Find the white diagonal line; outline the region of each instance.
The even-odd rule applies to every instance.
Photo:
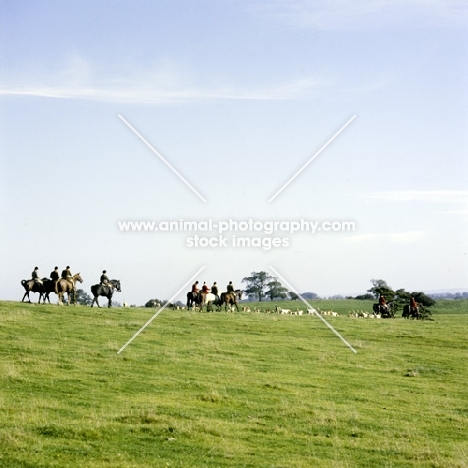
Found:
[[[172,302],[177,295],[198,275],[207,267],[203,266],[172,296],[152,317],[152,318],[145,323],[140,329],[139,331],[135,333],[132,337],[116,354],[119,354],[138,336],[167,306],[168,304]]]
[[[175,168],[147,141],[125,118],[118,113],[118,116],[137,136],[157,155],[176,175],[196,194],[202,201],[206,203],[207,201]]]
[[[314,313],[347,345],[354,353],[358,352],[329,324],[321,315],[316,312],[314,308],[313,309]],[[297,294],[299,298],[303,301],[307,308],[310,308],[311,306],[286,280],[271,266],[268,267],[291,289],[291,290]]]
[[[269,203],[275,199],[298,175],[326,148],[355,118],[357,116],[355,115],[350,119],[349,119],[347,123],[342,126],[339,131],[334,134],[327,142],[327,143],[320,148],[297,172],[276,192],[274,196],[270,198]]]

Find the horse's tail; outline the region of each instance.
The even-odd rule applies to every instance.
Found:
[[[58,296],[58,284],[60,281],[60,279],[58,279],[55,281],[54,290],[55,288],[55,292]]]

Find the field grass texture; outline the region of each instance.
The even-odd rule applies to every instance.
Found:
[[[338,312],[341,317],[324,317],[358,351],[355,355],[316,317],[269,314],[179,311],[165,311],[118,356],[117,352],[157,310],[141,308],[97,308],[0,302],[0,467],[9,467],[266,467],[468,467],[468,301],[439,301],[433,309],[432,321],[352,319],[346,316],[351,309],[371,311],[372,301],[312,301],[314,307]],[[306,309],[299,301],[279,303],[283,307]],[[266,304],[249,304],[250,308],[272,308]]]

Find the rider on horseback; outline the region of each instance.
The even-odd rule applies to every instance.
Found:
[[[67,266],[65,270],[62,271],[61,275],[61,279],[65,280],[71,284],[74,290],[75,284],[73,280],[73,276],[70,269],[70,266]],[[57,281],[55,285],[55,291],[58,295],[58,285],[59,281]]]
[[[379,305],[383,307],[387,307],[387,306],[384,296],[381,294],[380,293],[379,300]]]
[[[234,293],[234,288],[232,284],[232,281],[230,281],[227,287],[227,293],[231,293],[230,292]]]
[[[66,280],[72,282],[71,279],[73,275],[72,274],[70,268],[70,266],[67,266],[65,270],[63,270],[61,274],[61,278]]]
[[[106,270],[103,270],[100,279],[100,284],[104,285],[108,285],[108,284],[110,281],[107,275],[106,274]]]
[[[42,286],[43,284],[42,280],[40,279],[38,271],[38,267],[36,266],[31,274],[32,280],[36,283]]]
[[[51,273],[50,272],[50,277],[53,282],[55,283],[60,277],[59,272],[58,274],[58,269],[57,265]]]
[[[205,296],[210,292],[210,288],[206,285],[206,282],[204,282],[202,288],[202,303],[206,302],[205,301]]]
[[[217,284],[218,283],[214,282],[211,288],[211,292],[215,295],[217,296],[219,295],[218,286],[217,288]]]
[[[57,283],[60,278],[60,276],[58,272],[58,268],[56,265],[54,269],[50,274],[50,278],[53,282],[55,292],[57,293]],[[47,296],[48,298],[48,295]]]
[[[416,302],[414,297],[411,297],[410,300],[410,311],[413,313],[417,313],[419,310],[418,303]]]

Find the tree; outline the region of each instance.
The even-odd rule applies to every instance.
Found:
[[[252,272],[251,275],[253,276],[243,278],[242,283],[246,283],[247,287],[244,291],[247,295],[255,294],[261,302],[265,295],[265,291],[269,282],[274,279],[266,272],[262,271],[260,272]]]
[[[354,299],[357,300],[370,300],[374,299],[374,297],[371,293],[367,293],[365,294],[356,296]]]
[[[395,296],[395,292],[391,288],[384,280],[378,279],[371,279],[371,284],[372,282],[373,287],[368,290],[368,292],[373,294],[377,300],[381,294],[384,296],[387,302],[393,301]]]
[[[315,300],[320,299],[320,298],[317,293],[311,292],[305,292],[301,294],[304,299]]]
[[[77,304],[82,305],[90,305],[93,301],[93,299],[82,289],[78,289],[76,292],[76,300]]]
[[[416,302],[421,304],[426,307],[430,307],[436,304],[436,301],[422,292],[413,292],[411,295],[415,298]]]
[[[162,302],[157,299],[150,299],[145,305],[145,307],[151,308],[155,308],[160,307],[161,303]]]
[[[420,304],[426,307],[430,307],[436,304],[435,300],[428,296],[422,292],[408,292],[403,289],[398,289],[395,293],[395,301],[399,304],[404,305],[410,302],[411,297],[414,297],[415,301]]]
[[[289,291],[288,293],[290,297],[290,299],[294,301],[299,299],[299,295],[292,291]]]
[[[285,299],[287,296],[288,291],[287,288],[283,287],[281,283],[277,281],[276,277],[274,280],[269,282],[267,285],[269,289],[266,293],[270,298],[271,301],[273,301],[277,298],[281,299]]]

